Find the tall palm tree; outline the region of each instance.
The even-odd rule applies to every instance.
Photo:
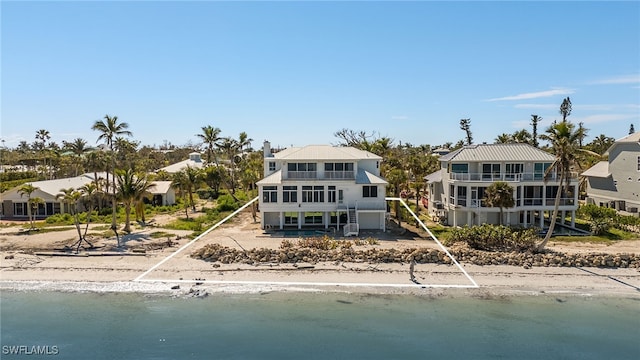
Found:
[[[87,211],[87,222],[83,236],[85,238],[88,231],[89,226],[91,222],[91,215],[94,208],[93,203],[94,205],[94,199],[96,195],[100,193],[100,189],[97,182],[91,182],[84,185],[78,189],[82,194],[84,199],[86,199],[88,205],[84,206]]]
[[[473,140],[472,134],[470,128],[471,119],[467,118],[465,119],[461,119],[460,122],[460,127],[466,134],[467,145],[471,145]]]
[[[127,233],[131,233],[130,220],[131,207],[135,202],[140,200],[154,186],[148,179],[146,175],[139,175],[134,172],[132,168],[125,170],[119,171],[116,173],[117,181],[117,196],[123,203],[125,207],[125,226],[123,231]]]
[[[571,179],[571,166],[574,164],[576,155],[579,149],[579,141],[581,134],[579,130],[576,130],[573,123],[567,121],[563,121],[559,123],[555,122],[546,129],[546,134],[541,134],[540,138],[549,142],[551,146],[551,149],[555,156],[555,160],[546,171],[544,179],[548,179],[548,175],[554,170],[558,175],[559,183],[555,199],[553,215],[550,220],[549,228],[544,239],[538,246],[538,250],[543,250],[550,238],[554,230],[558,213],[561,195],[563,192],[567,192]]]
[[[251,149],[251,144],[253,141],[253,139],[248,137],[247,133],[243,131],[239,134],[238,145],[239,150],[241,154],[246,150],[246,151],[250,151]]]
[[[71,187],[72,188],[62,188],[56,198],[64,202],[67,206],[70,213],[74,219],[74,223],[78,233],[79,238],[76,243],[74,243],[72,247],[76,247],[76,253],[79,252],[79,249],[83,241],[85,241],[81,230],[79,216],[77,209],[77,205],[78,201],[82,198],[82,193],[79,191]],[[91,247],[93,245],[87,241]]]
[[[43,159],[43,173],[48,174],[47,166],[46,147],[46,142],[51,138],[49,130],[41,129],[37,131],[35,136],[36,140],[40,140],[40,145],[42,153]]]
[[[116,188],[116,183],[114,174],[116,165],[115,161],[114,146],[114,141],[117,136],[131,136],[132,134],[128,129],[129,125],[125,122],[118,123],[118,117],[106,115],[103,120],[97,120],[92,127],[93,130],[101,132],[97,140],[98,141],[104,141],[107,146],[109,147],[111,159],[111,165],[110,169],[113,177],[112,196],[112,219],[111,230],[115,233],[117,240],[117,245],[120,246],[120,241],[117,229],[117,222],[116,215],[117,211]],[[107,175],[107,192],[109,187],[108,182],[108,172]]]
[[[74,154],[75,159],[76,157],[75,168],[75,175],[78,176],[78,168],[82,167],[84,155],[93,150],[93,148],[88,146],[88,143],[84,139],[80,138],[76,138],[71,142],[63,142],[63,145]]]
[[[485,191],[484,200],[489,207],[499,207],[500,212],[499,221],[499,225],[503,225],[503,208],[512,208],[515,204],[513,193],[514,189],[506,182],[499,181],[494,183],[487,187]]]
[[[571,101],[569,97],[566,97],[563,101],[560,107],[559,111],[562,116],[562,121],[565,122],[568,116],[571,114],[572,110],[572,105]]]
[[[512,136],[511,134],[503,133],[499,135],[498,135],[495,140],[494,143],[499,144],[507,144],[512,142],[513,141]]]
[[[229,168],[228,187],[230,191],[232,196],[234,196],[236,188],[235,167],[236,167],[235,160],[239,148],[238,143],[235,139],[229,137],[221,138],[218,144],[219,147],[229,160]]]
[[[539,145],[538,140],[538,134],[537,130],[538,124],[542,119],[542,117],[534,114],[531,115],[532,135],[532,145],[536,147],[536,149]]]
[[[31,210],[32,206],[31,200],[31,196],[38,188],[29,183],[22,185],[18,190],[18,195],[19,193],[22,198],[23,194],[27,196],[27,213],[30,223],[30,229],[34,229],[35,228]]]
[[[211,163],[212,157],[213,157],[216,165],[218,165],[218,160],[215,154],[215,148],[220,138],[219,136],[221,132],[219,128],[208,125],[201,128],[203,133],[196,134],[203,142],[207,147],[207,162]]]
[[[186,171],[182,170],[173,174],[171,185],[171,187],[178,189],[180,194],[182,195],[183,199],[185,214],[187,220],[189,219],[188,212],[189,205],[186,188],[187,188],[187,184],[188,180],[186,178]]]

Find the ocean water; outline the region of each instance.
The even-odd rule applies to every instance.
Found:
[[[130,293],[107,293],[23,292],[3,291],[0,296],[2,359],[640,359],[640,299],[624,299],[569,296],[528,296],[495,298],[410,296],[406,295],[371,295],[339,293],[298,293],[236,294],[214,293],[204,299]]]

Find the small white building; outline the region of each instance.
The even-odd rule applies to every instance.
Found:
[[[387,181],[380,176],[380,164],[383,159],[378,155],[351,147],[337,147],[326,145],[313,145],[289,148],[273,154],[269,142],[264,142],[264,178],[257,183],[259,190],[259,207],[262,214],[261,223],[263,229],[272,229],[332,228],[343,231],[345,235],[357,235],[360,229],[374,229],[385,230],[385,218],[387,210],[385,195]]]
[[[544,219],[549,217],[554,208],[556,195],[559,187],[559,178],[555,172],[544,178],[546,169],[554,162],[555,156],[528,144],[516,143],[514,144],[476,144],[463,147],[439,158],[441,169],[425,177],[429,187],[428,207],[430,214],[444,220],[448,224],[454,226],[490,224],[499,224],[500,209],[496,207],[488,207],[484,200],[485,190],[493,183],[499,181],[507,182],[514,190],[513,197],[515,201],[515,207],[503,209],[503,225],[535,226],[545,228]],[[571,217],[571,226],[575,227],[575,213],[578,207],[577,174],[572,174],[568,192],[562,195],[559,209],[562,220],[568,212]]]
[[[156,171],[164,171],[171,174],[180,172],[188,167],[200,169],[205,167],[206,163],[201,159],[201,154],[197,152],[193,152],[189,154],[189,158],[185,160],[167,166],[159,169]]]
[[[640,131],[617,140],[607,151],[608,161],[601,161],[582,173],[586,180],[587,203],[607,207],[637,215],[640,208]]]

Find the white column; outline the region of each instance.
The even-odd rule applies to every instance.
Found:
[[[561,213],[561,224],[563,225],[565,224],[566,212],[564,209]]]
[[[571,227],[575,228],[576,213],[575,211],[571,211]]]
[[[298,229],[300,229],[302,228],[303,216],[303,212],[298,212],[298,217],[297,221]]]
[[[280,230],[283,230],[284,226],[284,212],[280,212],[279,215],[279,224]]]

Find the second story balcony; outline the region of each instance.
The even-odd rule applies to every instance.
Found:
[[[454,181],[477,182],[494,182],[498,181],[511,182],[544,181],[555,181],[559,180],[558,174],[552,173],[545,178],[544,174],[540,173],[450,173],[449,178]],[[571,180],[578,180],[578,173],[572,171],[571,176]]]
[[[316,171],[287,171],[283,173],[283,179],[290,180],[355,180],[355,171],[326,171],[322,172]]]

